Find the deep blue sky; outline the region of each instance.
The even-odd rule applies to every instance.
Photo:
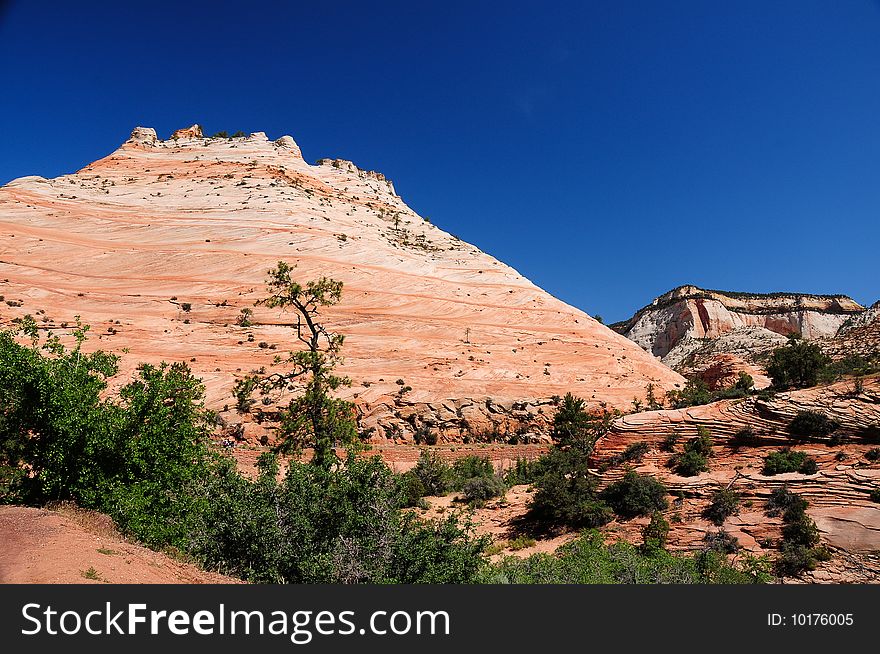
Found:
[[[440,226],[505,261],[558,297],[610,321],[624,318],[653,297],[681,283],[741,291],[843,292],[866,304],[880,299],[880,4],[866,0],[569,2],[369,2],[203,3],[65,2],[13,2],[0,12],[0,183],[27,174],[53,176],[74,170],[118,147],[135,125],[154,126],[161,136],[198,121],[210,131],[266,131],[272,138],[289,133],[298,141],[307,160],[336,155],[388,174],[411,207]]]

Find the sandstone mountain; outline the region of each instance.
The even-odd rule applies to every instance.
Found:
[[[683,374],[701,376],[713,386],[722,386],[734,379],[741,369],[756,378],[758,388],[770,383],[762,374],[760,362],[769,351],[785,343],[788,334],[797,333],[809,340],[832,339],[843,325],[851,323],[866,311],[863,307],[845,295],[816,295],[785,293],[755,294],[707,290],[692,286],[681,286],[659,297],[628,320],[612,325],[613,329],[626,336]]]
[[[324,275],[344,281],[343,302],[322,314],[324,323],[346,335],[344,372],[354,383],[345,393],[357,403],[363,428],[374,428],[373,435],[409,441],[417,428],[429,427],[447,441],[472,433],[544,433],[554,397],[572,391],[596,406],[625,407],[651,383],[665,391],[682,382],[682,378],[636,344],[542,290],[508,266],[421,218],[403,202],[388,178],[340,159],[323,159],[309,166],[291,136],[270,140],[263,132],[236,138],[206,138],[197,124],[161,141],[154,130],[138,127],[118,150],[75,173],[52,179],[25,176],[0,188],[0,295],[0,320],[5,328],[23,314],[34,314],[42,328],[68,334],[77,315],[93,328],[88,346],[123,353],[122,373],[130,372],[138,363],[185,360],[206,383],[209,404],[228,422],[238,421],[230,391],[236,378],[261,368],[273,370],[275,357],[293,347],[292,316],[253,306],[265,294],[265,273],[281,259],[296,265],[295,276],[304,281]],[[239,326],[242,309],[252,309],[251,325]],[[261,429],[248,423],[255,436]]]

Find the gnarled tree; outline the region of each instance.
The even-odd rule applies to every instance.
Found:
[[[281,411],[279,433],[281,439],[277,448],[282,453],[299,454],[306,448],[312,448],[314,452],[312,463],[327,468],[337,461],[335,446],[339,444],[350,448],[358,442],[352,403],[332,397],[331,393],[341,387],[350,385],[350,379],[333,374],[334,367],[340,362],[344,336],[330,331],[318,321],[319,308],[337,304],[341,298],[343,284],[339,281],[324,277],[302,285],[291,278],[292,266],[281,260],[277,266],[269,271],[266,284],[270,295],[254,304],[295,312],[296,320],[294,327],[298,341],[306,347],[291,352],[285,362],[293,367],[285,372],[277,372],[261,377],[252,377],[239,381],[236,388],[255,382],[260,394],[266,396],[301,389],[302,393],[290,400],[286,408]]]

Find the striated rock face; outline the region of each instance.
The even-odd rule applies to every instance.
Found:
[[[865,577],[850,577],[841,569],[828,576],[828,570],[818,571],[815,580],[880,581],[880,561],[867,555],[880,552],[880,505],[870,500],[870,491],[880,488],[880,463],[865,455],[880,442],[880,376],[864,378],[862,388],[857,390],[852,381],[776,395],[767,400],[755,396],[742,400],[732,400],[678,410],[666,410],[627,415],[616,420],[608,434],[599,441],[594,456],[597,463],[623,451],[630,444],[644,441],[650,449],[638,466],[638,471],[657,475],[679,499],[673,507],[681,516],[681,522],[673,524],[671,539],[674,547],[698,548],[705,533],[717,529],[700,516],[713,492],[729,485],[743,496],[743,505],[738,515],[729,518],[724,526],[748,550],[758,554],[771,550],[780,536],[780,520],[767,518],[761,508],[772,491],[784,484],[810,502],[809,512],[822,533],[823,541],[836,550],[832,571],[848,556],[852,564],[872,567]],[[715,441],[709,471],[693,477],[679,477],[666,466],[671,454],[662,448],[663,440],[674,434],[681,437],[675,451],[681,451],[683,441],[696,435],[699,425],[709,430]],[[764,456],[785,446],[805,452],[817,460],[818,473],[810,475],[791,473],[768,476],[762,474]],[[842,425],[833,437],[793,441],[786,430],[796,414],[802,410],[821,412]],[[736,442],[735,434],[746,426],[753,430],[758,439],[747,446]],[[624,470],[619,466],[605,475],[607,480],[617,479]]]
[[[717,366],[727,354],[738,358],[743,369],[760,361],[764,354],[784,343],[788,334],[797,333],[810,340],[833,337],[844,323],[866,311],[863,307],[848,297],[795,294],[747,294],[704,290],[694,286],[682,286],[659,297],[628,320],[611,326],[683,374],[702,376],[703,370]]]
[[[823,339],[820,344],[825,352],[834,358],[838,358],[855,354],[868,358],[880,358],[880,302],[877,302],[863,313],[851,316],[840,328],[832,338]]]
[[[554,408],[551,398],[572,391],[595,406],[625,407],[651,383],[664,391],[684,380],[632,342],[543,291],[508,266],[423,220],[401,200],[385,177],[336,159],[309,166],[291,136],[271,141],[261,132],[243,138],[205,139],[195,125],[162,142],[150,128],[137,128],[119,150],[75,173],[53,179],[21,178],[0,189],[0,296],[0,320],[4,326],[25,313],[33,314],[42,326],[62,335],[69,332],[77,314],[93,328],[88,346],[123,353],[123,375],[140,362],[186,361],[206,384],[209,404],[228,422],[239,421],[230,392],[236,378],[262,368],[277,369],[273,359],[295,345],[290,316],[252,304],[265,295],[265,273],[281,259],[296,265],[295,276],[304,281],[327,275],[344,281],[343,302],[322,314],[323,323],[346,335],[343,371],[354,381],[346,395],[357,403],[364,429],[374,428],[373,437],[410,441],[416,429],[427,426],[448,441],[470,434],[543,433]],[[252,326],[237,326],[243,308],[253,309]],[[246,431],[258,437],[263,427],[248,422]]]

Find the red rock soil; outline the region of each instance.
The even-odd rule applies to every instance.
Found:
[[[108,516],[63,505],[54,510],[49,510],[15,506],[0,506],[0,583],[37,583],[70,584],[81,583],[148,584],[171,583],[200,584],[243,583],[239,580],[201,570],[196,566],[126,541],[114,528]]]

